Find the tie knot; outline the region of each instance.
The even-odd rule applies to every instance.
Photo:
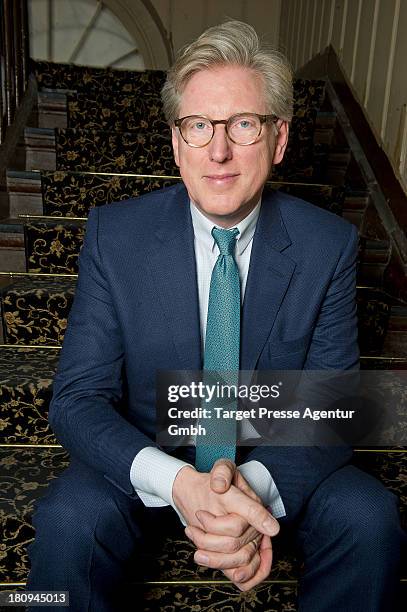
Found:
[[[226,229],[221,229],[214,227],[211,233],[217,244],[221,255],[234,255],[236,239],[240,231],[236,228],[230,230]]]

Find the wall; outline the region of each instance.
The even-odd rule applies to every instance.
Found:
[[[260,35],[271,44],[278,45],[279,35],[280,10],[281,0],[155,0],[151,0],[161,19],[165,28],[171,35],[173,46],[175,50],[194,39],[208,27],[221,22],[227,18],[242,20],[254,26]]]
[[[112,66],[116,68],[127,68],[135,70],[144,70],[144,63],[135,38],[131,35],[123,23],[106,5],[93,0],[71,0],[67,2],[63,0],[28,0],[30,39],[30,53],[32,58],[60,62],[73,62],[78,64],[96,66]]]
[[[407,73],[406,69],[407,53],[407,0],[284,0],[281,10],[280,33],[280,47],[286,52],[296,70],[331,44],[335,50],[351,89],[363,109],[377,140],[388,156],[403,187],[407,193]]]
[[[171,63],[175,51],[198,36],[203,30],[228,18],[243,20],[253,25],[261,36],[271,44],[278,46],[281,0],[69,0],[29,0],[30,14],[32,55],[39,59],[51,59],[55,61],[71,61],[75,47],[82,35],[86,40],[80,51],[73,59],[78,63],[93,65],[107,65],[111,63],[116,67],[166,69]],[[137,54],[130,54],[133,48],[139,49]]]
[[[136,69],[165,67],[169,65],[171,54],[170,47],[164,32],[160,30],[161,19],[155,20],[146,6],[147,1],[135,0],[69,0],[28,0],[29,14],[31,56],[35,58],[63,62],[71,62],[93,66],[111,66],[123,68]]]

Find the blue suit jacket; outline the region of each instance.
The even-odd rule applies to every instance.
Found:
[[[135,456],[144,446],[155,446],[155,386],[157,369],[201,369],[200,331],[193,231],[187,192],[182,184],[131,200],[94,209],[89,216],[85,241],[81,252],[78,284],[63,346],[48,419],[60,442],[71,454],[71,461],[79,460],[99,471],[111,482],[129,496],[137,497],[130,481],[130,467]],[[306,202],[279,192],[265,192],[254,237],[242,315],[241,348],[241,369],[349,369],[358,367],[355,291],[357,231],[347,222]],[[274,478],[287,512],[286,521],[295,519],[320,481],[350,460],[350,448],[291,447],[256,447],[246,458],[262,461]]]

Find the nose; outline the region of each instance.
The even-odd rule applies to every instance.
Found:
[[[228,138],[226,132],[225,125],[221,124],[214,125],[214,133],[213,137],[208,146],[209,148],[209,155],[211,160],[220,163],[232,159],[232,150],[231,143]]]

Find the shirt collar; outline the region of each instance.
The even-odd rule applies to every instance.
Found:
[[[209,250],[214,251],[216,243],[211,233],[213,227],[219,227],[206,217],[190,199],[190,205],[194,234],[196,239],[204,244]],[[237,255],[242,255],[252,239],[254,234],[260,210],[261,199],[255,207],[240,223],[235,226],[239,231],[239,235],[237,236],[236,251]]]

